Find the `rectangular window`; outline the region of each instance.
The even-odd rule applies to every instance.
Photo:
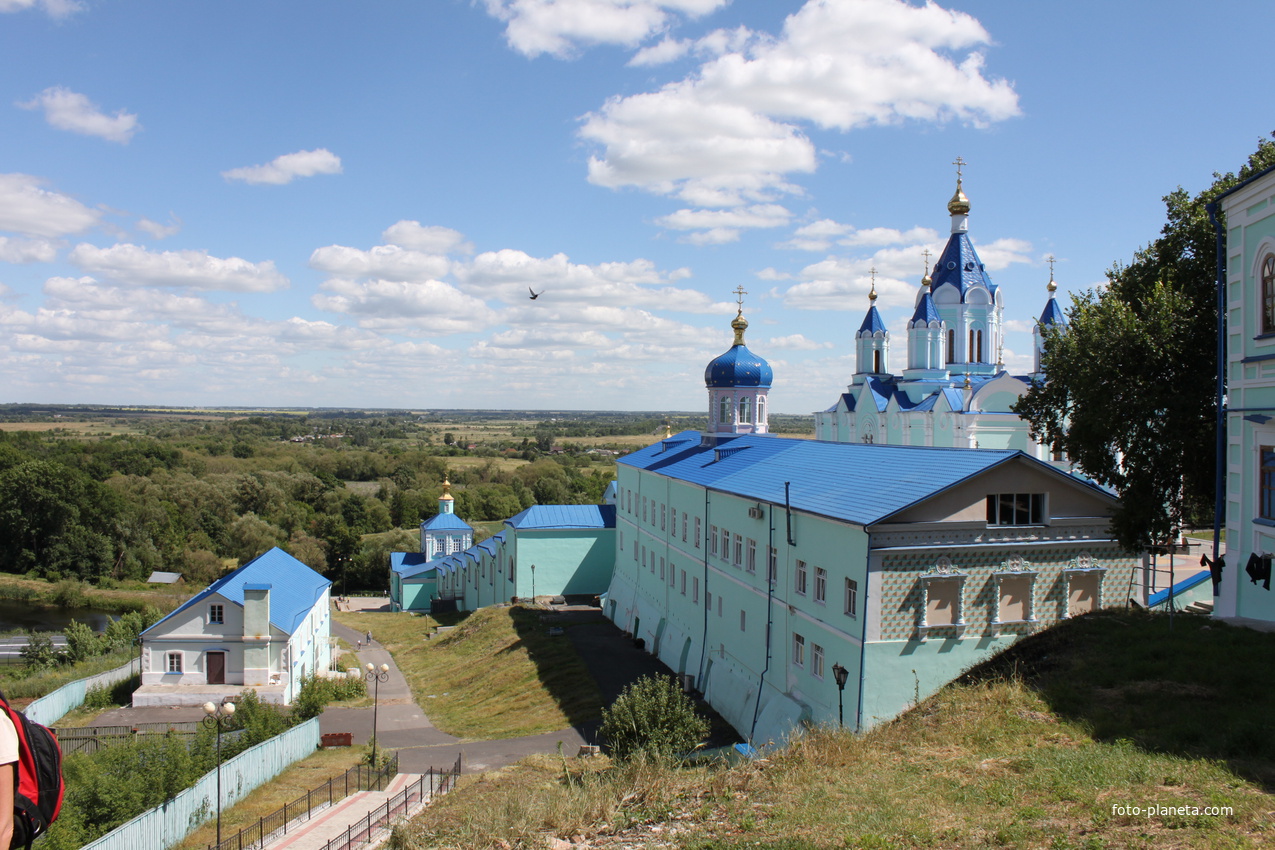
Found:
[[[796,667],[805,667],[805,639],[802,635],[794,633],[793,638],[793,662]]]
[[[641,557],[640,562],[644,567],[647,561],[647,550],[644,544],[641,548]]]
[[[814,598],[817,603],[824,603],[826,600],[827,578],[827,571],[823,568],[815,567],[815,577]]]
[[[619,548],[622,552],[624,548],[624,533],[622,529],[618,531],[619,537]]]
[[[742,537],[738,534],[733,534],[733,564],[737,569],[742,565],[743,557]]]
[[[685,596],[687,591],[687,574],[685,570],[681,570],[681,595]]]
[[[1072,617],[1087,613],[1098,609],[1100,605],[1103,574],[1101,570],[1067,572],[1068,586],[1068,616]]]
[[[769,546],[768,548],[767,581],[772,584],[776,581],[777,575],[777,548]]]
[[[1033,616],[1034,574],[1026,573],[1024,574],[1002,574],[998,576],[999,596],[999,603],[996,622],[1006,623],[1030,621]]]
[[[673,587],[675,583],[676,569],[673,565],[670,565],[670,569],[668,578],[669,586]]]
[[[695,519],[695,535],[694,533],[695,540],[694,545],[696,549],[701,548],[702,531],[701,518],[697,517]]]
[[[660,507],[660,530],[666,530],[667,512],[667,506],[662,504]]]
[[[756,554],[757,544],[755,540],[747,539],[747,549],[745,566],[748,573],[756,573]]]
[[[633,559],[638,562],[639,559],[639,545],[637,540],[634,539],[632,549],[633,547]]]
[[[687,541],[687,524],[688,517],[686,512],[682,512],[682,530],[681,537],[683,543]]]
[[[698,605],[699,593],[699,577],[692,578],[692,602]]]
[[[706,609],[708,612],[712,612],[713,603],[713,599],[711,591],[705,591]]]
[[[656,567],[656,556],[653,550],[650,553],[650,571],[652,575],[655,575]]]
[[[720,619],[723,615],[723,606],[722,597],[720,594],[717,598],[717,613]]]
[[[670,522],[669,533],[670,538],[676,538],[677,534],[677,511],[675,510],[670,511],[669,522]]]
[[[929,580],[926,591],[925,625],[930,627],[959,625],[963,624],[962,613],[962,601],[963,581],[959,576],[951,578],[937,578]]]
[[[811,672],[813,676],[822,679],[824,674],[824,651],[822,646],[817,644],[812,643],[811,648],[812,659]]]
[[[167,673],[183,673],[182,656],[180,652],[171,652],[167,654]]]
[[[740,631],[746,631],[746,611],[741,608],[739,622],[740,620]],[[720,602],[720,596],[719,599]]]
[[[1260,518],[1275,520],[1275,446],[1260,446],[1260,470],[1259,477],[1260,485],[1259,501]]]
[[[646,497],[642,497],[642,518],[644,522],[647,520],[648,510]]]
[[[665,564],[666,562],[664,557],[661,557],[659,563],[660,561],[660,567],[659,576],[662,581],[665,576]]]
[[[845,581],[845,614],[851,617],[857,617],[857,581],[847,578]]]
[[[212,604],[209,608],[209,624],[224,624],[224,606],[221,604]]]
[[[995,526],[1019,526],[1043,524],[1045,497],[1043,493],[1019,493],[1017,494],[992,494],[987,496],[987,524]]]
[[[807,564],[803,561],[797,559],[794,580],[794,591],[799,595],[807,595]]]
[[[718,531],[717,526],[713,525],[710,528],[710,554],[714,556],[718,555]]]
[[[721,557],[724,561],[729,559],[730,555],[730,534],[727,529],[723,528],[720,530],[721,538]]]

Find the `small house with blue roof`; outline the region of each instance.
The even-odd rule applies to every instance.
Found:
[[[277,546],[218,580],[141,633],[141,687],[134,693],[133,706],[198,705],[236,694],[245,687],[255,689],[263,702],[290,704],[296,696],[303,677],[326,673],[331,666],[330,625],[330,581]]]
[[[979,450],[789,439],[749,432],[740,424],[732,434],[719,428],[673,435],[618,460],[615,565],[602,612],[703,696],[741,735],[756,745],[780,741],[804,724],[839,723],[862,730],[893,717],[970,667],[1038,628],[1109,605],[1144,598],[1142,560],[1122,552],[1108,527],[1117,500],[1109,493],[1016,449]],[[711,407],[724,387],[707,382]],[[954,401],[939,393],[934,405],[963,401],[961,387]],[[889,386],[875,385],[893,403],[899,403]]]
[[[438,504],[438,512],[420,524],[420,553],[393,552],[390,556],[390,605],[392,611],[430,610],[434,599],[439,598],[439,573],[434,562],[469,549],[473,544],[473,528],[454,513],[454,498],[450,493],[450,481],[445,479]]]
[[[542,597],[591,598],[607,592],[615,559],[615,505],[599,505],[535,505],[504,521],[507,541],[505,549],[510,571],[507,577],[511,596],[531,598]]]
[[[1057,303],[1051,265],[1048,303],[1034,327],[1034,371],[1028,375],[1012,375],[1004,368],[1004,294],[986,270],[968,234],[970,204],[958,170],[957,188],[947,207],[951,218],[951,236],[931,271],[927,264],[911,318],[906,322],[906,363],[898,364],[891,361],[891,333],[878,310],[874,276],[869,295],[869,309],[855,337],[855,373],[832,407],[815,413],[816,438],[829,441],[922,446],[1017,449],[1067,470],[1067,459],[1031,438],[1028,424],[1009,408],[1037,381],[1045,380],[1039,358],[1049,329],[1065,329],[1065,317]]]

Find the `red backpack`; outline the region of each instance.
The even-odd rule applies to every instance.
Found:
[[[14,798],[13,830],[10,848],[30,847],[35,838],[43,834],[59,814],[65,789],[62,773],[62,754],[57,739],[48,727],[30,720],[22,713],[11,707],[5,697],[0,692],[0,708],[7,713],[17,733],[19,745],[18,775]]]

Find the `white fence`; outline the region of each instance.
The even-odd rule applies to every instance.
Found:
[[[30,703],[23,712],[29,719],[45,725],[53,725],[69,712],[83,704],[87,693],[91,688],[108,686],[140,674],[140,659],[134,658],[126,665],[92,676],[74,681]]]
[[[213,770],[200,779],[194,786],[180,793],[159,807],[145,812],[98,839],[83,846],[82,850],[131,850],[168,847],[180,841],[202,823],[215,816],[217,811],[217,771]],[[249,749],[221,765],[221,809],[225,809],[280,773],[287,767],[314,752],[320,743],[319,719],[313,718],[272,739]]]

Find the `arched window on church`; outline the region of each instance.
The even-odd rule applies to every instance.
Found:
[[[766,404],[764,396],[757,399],[757,420],[758,424],[765,425],[766,423]]]
[[[949,329],[947,335],[947,353],[946,360],[950,363],[956,362],[955,342],[956,336],[954,329]]]
[[[882,352],[878,349],[873,351],[873,372],[879,374],[882,372],[881,356]]]
[[[751,415],[751,399],[746,397],[739,400],[739,422],[742,424],[750,424],[752,420]]]
[[[1275,333],[1275,253],[1264,257],[1261,268],[1261,286],[1263,305],[1262,333]]]
[[[969,362],[984,362],[983,349],[983,330],[972,330],[969,333],[970,337],[969,354]]]
[[[731,401],[728,397],[724,396],[720,398],[719,409],[719,414],[718,419],[720,424],[730,424],[732,420],[731,414],[732,408]]]

